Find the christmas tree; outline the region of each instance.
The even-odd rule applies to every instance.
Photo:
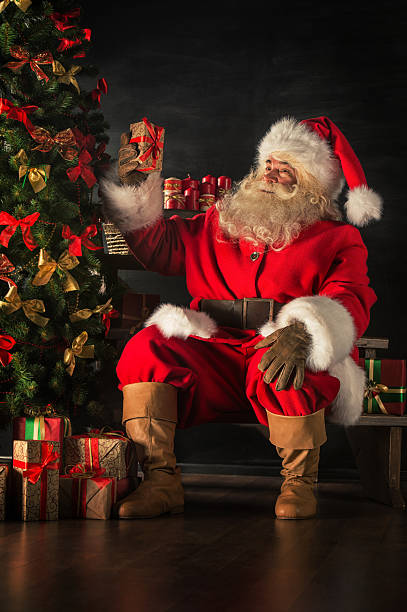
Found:
[[[108,93],[105,79],[97,79],[97,68],[85,65],[92,32],[80,24],[81,10],[77,2],[66,1],[2,0],[0,7],[0,286],[0,423],[7,423],[14,415],[54,413],[91,419],[105,414],[100,398],[103,394],[101,370],[108,361],[115,359],[115,350],[104,338],[112,316],[117,314],[113,307],[115,289],[101,267],[100,205],[97,201],[97,179],[110,162],[105,152],[107,125],[100,109],[101,95]],[[80,89],[80,75],[95,76],[95,88],[88,93]]]

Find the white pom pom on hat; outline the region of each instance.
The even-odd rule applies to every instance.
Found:
[[[323,116],[315,118],[307,119],[300,122],[291,117],[285,117],[272,125],[259,144],[257,160],[258,164],[263,164],[273,152],[288,153],[304,166],[305,170],[319,180],[332,198],[336,199],[342,190],[345,180],[349,189],[345,206],[348,220],[353,224],[361,227],[373,220],[380,220],[382,212],[382,198],[368,187],[363,169],[357,157],[350,144],[338,127],[328,117]]]

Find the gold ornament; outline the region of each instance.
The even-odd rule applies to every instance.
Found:
[[[22,308],[27,318],[40,327],[45,327],[50,319],[45,317],[44,317],[39,314],[45,312],[45,307],[43,301],[37,299],[25,300],[23,301],[18,294],[16,286],[11,286],[5,297],[5,301],[0,301],[0,309],[6,314],[10,314]]]
[[[84,346],[88,339],[88,335],[86,331],[83,331],[80,335],[75,338],[72,343],[71,348],[66,348],[64,354],[64,363],[67,367],[66,368],[67,373],[72,376],[75,366],[75,358],[87,358],[91,359],[94,358],[94,345]]]
[[[31,0],[2,0],[0,3],[0,13],[4,11],[11,2],[14,2],[15,4],[21,11],[26,12],[30,5],[32,4]]]
[[[51,258],[45,250],[41,247],[38,263],[39,270],[31,283],[35,286],[42,286],[47,284],[51,278],[55,270],[59,269],[65,277],[63,283],[64,292],[79,291],[79,286],[76,280],[68,271],[79,265],[79,261],[77,257],[73,255],[70,255],[68,250],[65,250],[61,255],[57,261]]]
[[[85,320],[89,318],[94,314],[102,314],[110,312],[114,308],[111,304],[112,297],[105,304],[97,306],[93,309],[82,309],[75,312],[71,314],[69,318],[70,318],[71,322],[78,322],[82,320]]]
[[[59,77],[57,81],[68,85],[72,84],[76,89],[79,95],[80,93],[80,89],[77,81],[75,75],[81,70],[81,66],[75,65],[71,66],[70,70],[66,70],[60,62],[54,60],[52,64],[53,71],[55,75]]]
[[[46,182],[49,177],[51,165],[42,165],[42,168],[33,167],[29,167],[28,158],[24,150],[22,148],[18,154],[14,157],[15,161],[20,163],[19,172],[19,180],[23,177],[27,177],[35,193],[39,192],[46,187]],[[24,187],[25,178],[23,185]]]

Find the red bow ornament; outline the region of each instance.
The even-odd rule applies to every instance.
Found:
[[[43,472],[49,465],[54,463],[60,456],[58,452],[54,451],[52,443],[48,443],[45,452],[40,463],[29,467],[23,471],[23,477],[29,479],[27,480],[33,484],[37,483],[41,476]]]
[[[152,160],[151,165],[146,168],[137,168],[138,171],[146,172],[155,169],[160,156],[160,152],[163,148],[164,144],[160,140],[164,131],[164,127],[153,126],[145,116],[142,120],[146,127],[150,135],[151,136],[138,136],[130,139],[130,143],[136,142],[152,144],[143,154],[139,155],[137,159],[141,162],[146,161],[151,156]]]
[[[96,143],[96,139],[92,134],[88,134],[84,135],[76,126],[72,130],[79,150],[85,149],[91,152],[93,151]]]
[[[66,161],[72,161],[77,156],[76,141],[72,129],[70,128],[57,133],[53,138],[49,131],[41,127],[35,126],[30,136],[36,141],[40,143],[38,146],[33,148],[33,150],[38,150],[42,152],[49,152],[55,145],[59,153]]]
[[[98,250],[103,248],[92,243],[89,239],[95,237],[97,234],[97,228],[95,224],[93,224],[85,228],[85,229],[80,236],[73,234],[69,226],[70,225],[64,225],[62,231],[62,237],[70,241],[69,248],[69,252],[71,255],[80,256],[82,255],[82,246],[86,247],[90,250]]]
[[[7,118],[16,120],[22,122],[25,126],[30,134],[34,128],[34,126],[28,118],[27,114],[33,112],[40,107],[32,105],[21,107],[14,106],[9,100],[4,98],[0,98],[0,115],[4,113],[6,114]]]
[[[120,314],[119,311],[118,311],[113,308],[111,310],[102,314],[102,322],[105,326],[105,337],[107,336],[110,330],[111,324],[111,319],[115,318],[113,319],[119,318]]]
[[[101,96],[102,93],[106,95],[107,94],[108,88],[107,81],[103,78],[102,78],[98,80],[97,87],[91,91],[91,96],[93,101],[96,102],[98,106],[100,106],[100,102]]]
[[[16,283],[10,278],[7,275],[15,271],[15,267],[10,261],[4,253],[0,253],[0,279],[16,287]]]
[[[84,149],[79,155],[78,164],[76,167],[67,169],[67,174],[70,180],[74,183],[81,176],[85,182],[90,190],[96,183],[96,178],[92,170],[89,166],[89,164],[92,160],[92,158],[88,151]]]
[[[80,8],[78,7],[66,13],[53,12],[50,16],[50,18],[53,22],[56,28],[60,31],[64,31],[71,28],[76,27],[75,25],[69,25],[68,23],[70,19],[78,18],[80,15]]]
[[[57,49],[58,52],[62,52],[75,46],[81,45],[83,41],[89,42],[91,37],[91,29],[86,28],[82,30],[83,38],[81,39],[78,38],[73,40],[66,38],[62,38],[60,43]],[[84,52],[82,52],[78,55],[74,56],[75,57],[84,56]]]
[[[6,334],[0,334],[0,362],[2,366],[7,366],[11,361],[14,357],[8,352],[15,346],[15,341],[10,335]]]
[[[17,45],[12,45],[10,48],[10,54],[19,61],[12,61],[5,64],[4,66],[14,71],[18,71],[25,64],[29,62],[31,68],[35,73],[39,80],[45,79],[46,82],[50,79],[40,67],[40,65],[52,64],[53,60],[51,53],[47,51],[38,53],[32,56],[24,47]]]
[[[7,212],[1,210],[0,215],[0,225],[8,225],[0,234],[0,242],[3,246],[8,247],[10,239],[16,231],[17,227],[21,227],[22,234],[24,242],[29,249],[33,250],[38,246],[33,239],[31,232],[31,228],[38,219],[40,215],[39,212],[29,215],[22,219],[18,220]]]

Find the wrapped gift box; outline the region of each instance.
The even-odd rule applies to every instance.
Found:
[[[112,478],[122,479],[137,473],[137,462],[136,449],[134,443],[122,434],[118,433],[92,433],[90,434],[81,434],[65,438],[64,447],[64,464],[66,468],[79,464],[83,465],[86,471],[93,472],[101,469],[105,469],[104,476]]]
[[[130,125],[131,135],[130,143],[136,143],[139,151],[137,160],[139,164],[136,171],[147,172],[159,171],[162,169],[165,128],[154,125],[145,116],[141,122],[137,122]]]
[[[38,520],[58,520],[59,479],[58,463],[60,452],[60,442],[55,442],[28,440],[13,440],[13,486],[14,500],[18,517],[25,521]]]
[[[121,327],[124,329],[132,329],[134,332],[138,331],[142,328],[144,323],[160,303],[160,296],[157,294],[145,294],[128,292],[123,295],[122,304],[122,308]]]
[[[400,416],[404,414],[405,410],[406,396],[406,361],[398,359],[359,359],[359,365],[365,369],[367,382],[364,401],[364,413],[372,414],[373,413],[388,414]]]
[[[6,504],[8,483],[9,467],[7,464],[0,464],[0,520],[4,520],[6,517]]]
[[[62,448],[64,437],[71,434],[71,424],[69,418],[62,416],[54,417],[38,416],[36,417],[17,417],[13,419],[13,440],[39,440],[59,442]]]

